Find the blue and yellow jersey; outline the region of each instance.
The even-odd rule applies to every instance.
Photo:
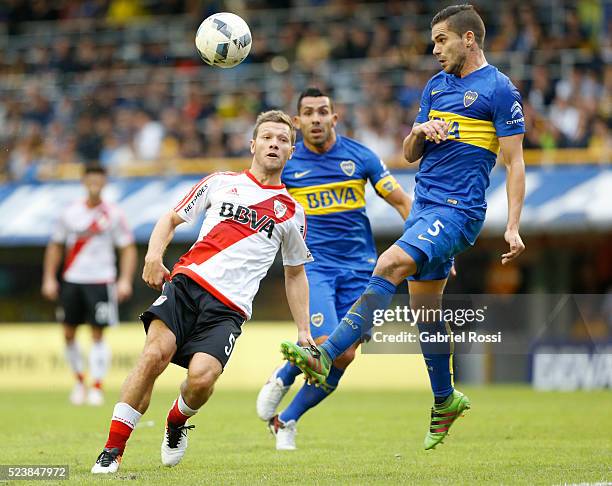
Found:
[[[377,257],[370,224],[366,214],[365,186],[368,179],[379,195],[385,197],[399,186],[382,161],[371,150],[350,138],[338,136],[336,142],[325,154],[317,154],[306,148],[303,142],[296,143],[296,150],[293,156],[288,162],[282,174],[282,180],[290,193],[304,208],[307,216],[307,231],[306,242],[315,259],[317,265],[335,268],[339,267],[358,270],[372,270]]]
[[[498,138],[523,133],[525,126],[520,94],[508,77],[491,65],[486,65],[463,78],[442,71],[430,79],[423,92],[419,112],[415,121],[421,123],[434,119],[440,119],[449,123],[448,139],[440,144],[430,141],[425,142],[424,154],[416,178],[415,200],[448,205],[466,211],[471,218],[484,219],[486,210],[485,191],[489,184],[489,175],[495,163],[499,149]]]

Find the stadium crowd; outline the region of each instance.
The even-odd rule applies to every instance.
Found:
[[[386,159],[396,156],[417,112],[422,87],[438,67],[432,55],[428,21],[436,6],[414,1],[355,4],[341,0],[228,2],[95,0],[65,0],[61,2],[13,0],[0,6],[0,78],[0,180],[35,180],[52,175],[58,163],[99,161],[113,171],[127,165],[144,165],[160,159],[171,168],[174,160],[207,157],[241,157],[248,154],[249,129],[258,113],[275,106],[294,113],[296,93],[308,84],[326,85],[334,95],[341,118],[340,131],[354,136]],[[610,128],[612,109],[612,14],[602,3],[588,0],[525,3],[517,0],[502,3],[479,2],[488,29],[486,43],[488,61],[508,73],[522,92],[527,125],[525,148],[586,148],[608,156],[612,147]],[[198,59],[192,39],[198,24],[208,14],[230,8],[246,18],[254,35],[252,52],[243,66],[229,70],[208,68]]]

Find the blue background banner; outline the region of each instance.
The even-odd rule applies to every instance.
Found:
[[[604,231],[612,228],[612,169],[607,167],[589,166],[558,166],[550,168],[536,167],[527,169],[525,205],[520,229],[525,233],[571,231]],[[0,246],[45,245],[55,221],[62,209],[79,197],[84,197],[84,192],[78,180],[27,184],[9,183],[0,186]],[[117,203],[123,208],[139,242],[146,242],[157,219],[174,205],[201,177],[195,176],[174,176],[170,177],[118,179],[111,180],[104,193],[106,199]],[[487,198],[489,206],[484,231],[502,231],[505,225],[507,213],[505,185],[505,170],[498,166],[493,172]],[[375,234],[382,236],[394,236],[402,231],[402,222],[397,213],[387,204],[375,195],[373,190],[368,184],[367,197],[367,209]],[[200,223],[191,226],[182,224],[177,230],[176,241],[192,241],[198,236]],[[414,190],[414,171],[394,171],[402,187],[411,195]]]

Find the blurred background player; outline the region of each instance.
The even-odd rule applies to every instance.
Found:
[[[243,323],[251,317],[252,301],[278,250],[282,248],[287,300],[298,329],[298,343],[315,346],[308,328],[308,283],[303,265],[313,259],[304,240],[306,231],[304,210],[288,193],[281,181],[281,171],[294,151],[295,131],[290,118],[282,111],[269,111],[259,115],[256,122],[250,148],[253,157],[250,169],[243,172],[219,172],[204,178],[170,211],[160,218],[151,235],[143,272],[143,281],[163,293],[141,317],[147,333],[146,343],[136,366],[124,382],[119,403],[115,406],[107,442],[91,470],[95,475],[117,472],[129,436],[148,407],[155,382],[171,361],[188,370],[186,380],[181,384],[179,397],[175,400],[168,414],[161,450],[161,461],[166,466],[176,466],[181,460],[187,448],[187,431],[195,426],[185,424],[208,400],[233,351]],[[206,211],[198,240],[178,261],[171,274],[163,263],[163,255],[179,224],[193,221]]]
[[[102,191],[107,181],[105,170],[98,166],[89,166],[85,170],[82,182],[87,194],[85,199],[80,199],[68,206],[57,222],[44,256],[42,291],[43,296],[52,301],[59,300],[58,317],[63,323],[66,346],[65,357],[77,380],[70,395],[71,404],[80,405],[86,401],[91,405],[103,405],[102,383],[110,364],[111,352],[103,337],[104,327],[118,323],[118,304],[132,296],[132,285],[137,256],[132,233],[120,207],[102,200]],[[91,325],[93,341],[89,356],[89,368],[93,386],[87,391],[84,374],[84,364],[78,342],[75,338],[77,326],[86,322]],[[63,258],[64,262],[61,286],[56,276]],[[118,280],[116,267],[115,248],[119,249],[120,259]],[[65,244],[66,254],[62,255]]]
[[[305,208],[308,227],[307,243],[316,261],[305,266],[311,290],[310,307],[310,332],[317,343],[324,342],[350,307],[366,288],[377,258],[374,240],[365,208],[365,187],[368,179],[380,197],[398,211],[404,221],[410,212],[411,201],[378,156],[368,148],[354,140],[337,134],[335,128],[338,121],[331,98],[318,88],[308,88],[300,94],[294,123],[301,132],[304,140],[297,144],[295,153],[284,169],[282,179],[291,194]],[[335,359],[324,388],[305,383],[285,410],[276,416],[277,407],[301,370],[289,362],[275,371],[257,397],[257,412],[260,418],[267,421],[276,438],[276,449],[295,450],[296,423],[305,412],[319,403],[335,390],[347,366],[353,361],[359,340]]]
[[[376,308],[386,308],[400,283],[408,277],[412,308],[439,307],[454,257],[474,244],[484,222],[486,210],[485,191],[489,184],[489,177],[500,149],[507,171],[508,220],[504,237],[511,250],[501,256],[504,265],[521,255],[525,248],[519,233],[519,222],[525,194],[525,174],[522,145],[525,128],[520,94],[508,77],[486,62],[483,51],[485,27],[481,18],[471,5],[449,6],[436,14],[431,22],[433,51],[443,70],[431,78],[423,91],[419,113],[411,132],[404,141],[404,157],[410,164],[422,158],[416,180],[415,201],[402,237],[381,255],[365,292],[353,305],[330,338],[319,347],[321,354],[300,348],[289,342],[282,343],[285,356],[299,364],[313,381],[324,382],[334,361],[371,327],[371,313]],[[453,423],[470,405],[468,398],[453,387],[451,343],[434,346],[422,341],[421,345],[434,396],[430,427],[424,442],[425,449],[432,449],[444,439]],[[419,329],[422,333],[446,336],[447,330],[443,322],[420,322]]]

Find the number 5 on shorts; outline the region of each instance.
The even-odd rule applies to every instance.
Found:
[[[440,233],[440,229],[444,229],[444,226],[441,221],[437,219],[433,224],[432,227],[427,230],[428,231],[426,232],[432,236],[436,236]]]
[[[229,339],[229,345],[224,347],[225,355],[229,357],[233,349],[234,344],[236,339],[234,335],[231,333],[230,332]]]

